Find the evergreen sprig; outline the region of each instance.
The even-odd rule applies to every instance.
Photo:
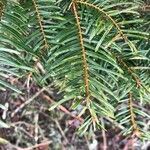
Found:
[[[69,101],[70,109],[76,109],[80,106],[83,110],[79,110],[79,116],[83,115],[84,121],[79,130],[81,133],[85,133],[88,129],[104,128],[99,118],[110,118],[124,126],[124,133],[129,134],[133,134],[140,137],[150,138],[150,136],[147,132],[146,123],[150,117],[142,108],[150,103],[150,84],[149,73],[150,68],[149,64],[150,52],[149,33],[150,29],[148,25],[148,16],[142,16],[138,10],[143,1],[125,0],[72,0],[67,1],[63,0],[36,0],[15,2],[11,0],[6,5],[4,9],[4,13],[1,17],[0,28],[0,84],[2,88],[10,88],[16,92],[22,92],[5,81],[6,75],[19,78],[31,76],[40,86],[44,86],[53,82],[54,86],[58,88],[63,94],[63,98],[51,106],[50,111],[59,105]],[[142,118],[146,118],[144,123]]]

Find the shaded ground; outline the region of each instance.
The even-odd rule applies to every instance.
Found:
[[[47,149],[56,150],[98,150],[128,150],[132,149],[139,150],[144,150],[148,149],[148,142],[142,143],[137,139],[129,137],[124,138],[121,134],[119,129],[111,125],[105,120],[104,121],[106,125],[107,131],[106,133],[100,131],[83,136],[82,137],[77,134],[76,129],[80,121],[73,117],[73,111],[69,111],[63,106],[59,107],[59,109],[52,111],[48,110],[51,103],[61,95],[56,95],[57,91],[53,89],[42,92],[41,89],[32,83],[30,86],[25,82],[19,81],[13,81],[17,83],[18,87],[24,90],[25,95],[18,95],[8,90],[0,93],[0,103],[4,105],[8,102],[9,107],[6,113],[7,114],[6,119],[3,119],[3,121],[11,125],[9,129],[0,128],[0,136],[7,140],[9,143],[0,145],[0,150],[35,150],[49,150]],[[4,111],[0,110],[0,115],[3,115]]]

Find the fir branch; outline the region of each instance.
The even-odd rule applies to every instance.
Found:
[[[129,96],[128,101],[131,118],[131,122],[133,127],[133,135],[137,135],[135,136],[140,137],[140,133],[141,134],[139,130],[138,126],[135,119],[135,114],[133,108],[133,99],[132,101],[133,98],[131,92],[129,92]]]
[[[137,88],[141,88],[142,86],[149,94],[150,92],[150,90],[145,87],[145,86],[136,74],[135,74],[133,69],[126,64],[123,60],[124,59],[122,59],[117,56],[115,56],[120,63],[125,67],[130,75],[131,75],[137,86]]]
[[[72,6],[73,10],[77,25],[79,38],[80,42],[80,44],[82,52],[83,65],[84,75],[84,80],[85,86],[86,98],[87,104],[89,104],[90,98],[89,83],[89,79],[88,68],[86,52],[83,41],[83,37],[80,23],[80,17],[78,15],[76,3],[74,0],[72,3]]]
[[[93,4],[86,2],[80,1],[78,1],[76,2],[84,5],[95,9],[96,10],[97,10],[107,17],[112,23],[116,28],[117,29],[119,33],[122,37],[126,43],[127,43],[131,50],[134,49],[132,50],[137,51],[135,45],[130,41],[129,40],[127,36],[123,33],[120,27],[116,21],[105,11],[101,8]]]
[[[46,41],[46,36],[44,32],[44,28],[42,24],[42,18],[41,18],[38,6],[36,3],[36,0],[32,0],[32,1],[34,5],[37,16],[37,17],[41,31],[43,37],[44,43],[44,47],[46,48],[50,47],[48,45],[47,39]]]
[[[131,75],[135,81],[137,86],[137,87],[141,87],[141,83],[142,84],[140,79],[135,75],[133,70],[122,60],[124,59],[122,59],[117,56],[116,55],[117,60],[126,68],[129,73],[130,75],[131,73]]]

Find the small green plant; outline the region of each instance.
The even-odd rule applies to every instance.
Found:
[[[145,127],[147,122],[150,118],[150,115],[141,108],[150,104],[150,68],[149,64],[150,59],[149,26],[150,21],[148,15],[143,17],[140,13],[140,8],[143,4],[142,0],[71,0],[48,0],[16,1],[10,0],[5,4],[1,3],[0,39],[0,85],[2,89],[6,88],[10,88],[16,92],[22,92],[7,82],[6,78],[10,76],[19,78],[32,76],[36,83],[43,87],[51,83],[63,93],[63,98],[58,100],[58,103],[53,104],[50,109],[51,110],[55,108],[59,105],[67,102],[71,103],[70,109],[77,109],[80,105],[82,109],[78,115],[84,117],[84,122],[79,129],[80,133],[84,133],[90,129],[95,130],[98,128],[104,128],[100,118],[103,118],[115,124],[119,124],[125,134],[133,134],[137,136],[150,139],[150,134]],[[146,122],[142,122],[142,118],[146,118]]]

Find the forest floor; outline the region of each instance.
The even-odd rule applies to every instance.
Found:
[[[57,100],[60,96],[57,91],[52,88],[45,90],[38,87],[33,83],[29,84],[28,81],[14,81],[15,83],[25,94],[17,94],[9,90],[4,91],[0,93],[0,102],[4,105],[8,105],[8,110],[5,111],[6,115],[4,118],[4,110],[0,109],[0,115],[3,116],[3,121],[9,125],[9,128],[0,128],[0,137],[6,140],[4,144],[0,144],[0,150],[50,150],[112,150],[148,150],[148,142],[142,142],[138,139],[130,136],[124,137],[121,133],[119,128],[111,125],[108,121],[104,119],[106,126],[107,131],[99,131],[82,136],[77,133],[77,128],[82,121],[82,119],[77,119],[73,110],[68,110],[67,107],[70,106],[61,106],[53,111],[49,111],[50,104]]]

